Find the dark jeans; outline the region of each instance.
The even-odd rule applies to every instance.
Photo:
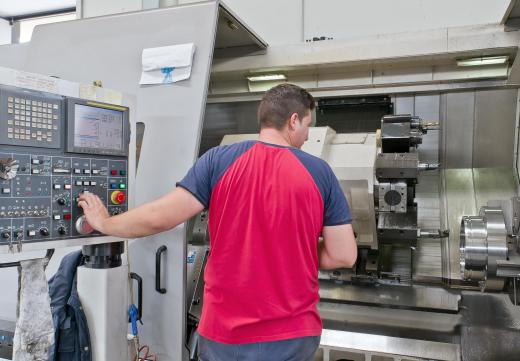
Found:
[[[201,336],[199,337],[199,360],[202,361],[314,361],[314,356],[320,342],[320,336],[303,337],[279,341],[238,344],[225,344],[210,340]]]

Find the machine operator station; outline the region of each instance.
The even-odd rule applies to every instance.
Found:
[[[319,299],[317,307],[323,326],[315,361],[487,361],[520,359],[520,179],[519,168],[520,4],[517,0],[403,1],[288,1],[139,1],[57,0],[0,3],[0,70],[0,360],[199,361],[199,328],[204,302],[204,271],[212,248],[207,210],[166,232],[135,239],[118,238],[98,232],[88,222],[77,200],[86,192],[98,196],[112,218],[171,192],[199,157],[213,147],[258,139],[257,107],[266,91],[277,84],[292,83],[306,89],[316,99],[309,135],[301,150],[325,161],[332,170],[349,205],[358,254],[354,267],[318,271]]]

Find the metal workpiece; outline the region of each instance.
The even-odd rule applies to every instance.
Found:
[[[503,289],[504,285],[504,279],[498,276],[498,267],[497,262],[507,260],[508,255],[507,238],[508,238],[503,211],[499,208],[485,206],[480,209],[479,216],[466,216],[462,217],[460,229],[460,261],[461,273],[466,280],[479,281],[482,290],[488,290],[499,291]]]

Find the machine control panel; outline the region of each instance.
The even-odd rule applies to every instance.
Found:
[[[121,106],[63,97],[53,94],[0,85],[0,244],[18,244],[28,242],[49,241],[100,235],[86,221],[81,208],[77,206],[78,197],[85,191],[98,195],[113,216],[127,210],[128,176],[129,109]]]

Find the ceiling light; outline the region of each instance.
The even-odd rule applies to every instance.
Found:
[[[499,64],[504,64],[508,62],[509,58],[509,56],[505,55],[507,56],[494,56],[480,57],[465,59],[461,59],[457,60],[457,66],[479,66]]]
[[[287,77],[283,74],[265,74],[263,75],[251,76],[247,76],[247,79],[251,82],[274,81],[281,80],[281,81],[286,80],[287,80]]]

